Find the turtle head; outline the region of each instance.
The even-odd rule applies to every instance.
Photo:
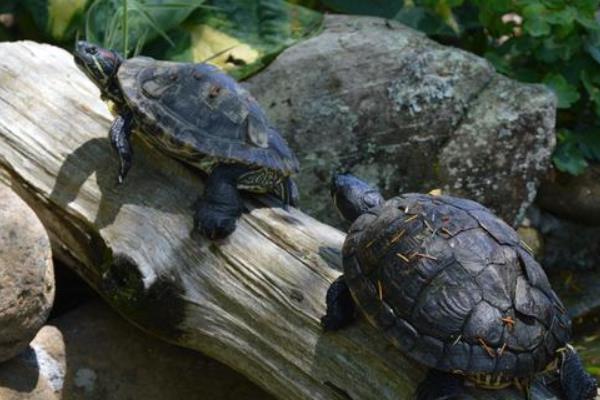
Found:
[[[114,78],[123,59],[119,54],[114,51],[108,50],[91,43],[83,41],[78,41],[75,47],[74,56],[75,62],[80,69],[99,87],[103,94],[110,95],[114,82]]]
[[[337,210],[345,220],[351,223],[368,210],[383,203],[384,199],[377,189],[369,185],[365,182],[350,174],[335,174],[332,179],[330,189],[334,205]]]

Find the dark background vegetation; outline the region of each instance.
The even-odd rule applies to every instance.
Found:
[[[499,72],[521,81],[543,83],[553,89],[558,99],[557,136],[558,146],[554,156],[554,165],[560,170],[575,174],[583,173],[589,162],[600,161],[600,27],[597,16],[600,0],[377,0],[85,0],[66,2],[59,0],[0,0],[0,13],[4,13],[0,27],[0,40],[32,39],[61,45],[69,49],[77,38],[85,38],[130,55],[145,54],[158,58],[182,61],[201,61],[208,59],[226,68],[239,79],[245,78],[261,68],[286,47],[318,31],[323,12],[332,12],[379,16],[399,21],[424,32],[439,42],[462,48],[487,58]]]

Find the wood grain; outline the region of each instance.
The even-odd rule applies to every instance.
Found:
[[[361,400],[408,399],[425,370],[401,355],[364,321],[340,333],[323,334],[317,321],[324,312],[325,290],[338,274],[343,233],[296,210],[284,211],[268,199],[246,199],[247,212],[241,219],[235,233],[225,241],[213,243],[191,236],[193,204],[202,190],[201,176],[135,140],[134,166],[124,185],[116,185],[117,163],[106,136],[112,118],[94,86],[76,68],[69,53],[54,47],[28,42],[0,43],[0,180],[8,183],[35,209],[50,232],[55,253],[77,271],[114,308],[139,327],[170,342],[202,352],[236,369],[280,399],[350,399]],[[514,392],[476,394],[476,398],[522,398]],[[554,398],[546,393],[535,398]]]

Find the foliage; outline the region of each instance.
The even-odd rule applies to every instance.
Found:
[[[439,41],[466,49],[487,58],[499,72],[525,82],[543,83],[553,90],[557,97],[558,114],[557,118],[558,146],[553,159],[557,168],[575,174],[580,174],[591,160],[600,162],[600,26],[595,15],[600,5],[599,0],[406,0],[403,7],[395,14],[390,13],[385,15],[426,33]],[[381,15],[382,10],[398,4],[397,0],[353,0],[342,2],[346,5],[340,11],[352,13],[359,9],[364,14]],[[333,0],[321,0],[326,4],[342,4]]]
[[[246,77],[266,65],[271,59],[285,48],[319,29],[321,20],[321,13],[280,0],[213,0],[210,5],[214,8],[209,12],[198,12],[191,16],[174,34],[183,45],[179,46],[169,46],[164,41],[155,43],[149,50],[150,54],[157,56],[162,54],[167,58],[182,61],[203,61],[210,58],[211,62],[220,66],[239,78]]]
[[[76,39],[83,38],[128,55],[147,54],[157,58],[181,61],[203,61],[207,60],[229,70],[235,76],[243,78],[266,65],[276,54],[297,41],[317,31],[322,17],[322,13],[285,0],[29,0],[0,0],[0,10],[18,12],[20,21],[33,20],[38,31],[22,35],[48,41],[70,48]]]
[[[33,21],[40,32],[24,29],[25,37],[42,38],[70,47],[77,37],[83,37],[130,55],[141,53],[164,59],[183,61],[210,61],[226,69],[239,78],[247,77],[265,65],[284,48],[318,31],[323,11],[373,15],[392,18],[422,31],[443,43],[460,47],[486,57],[498,71],[521,81],[543,83],[553,90],[557,97],[558,114],[557,118],[558,146],[553,160],[558,169],[576,174],[581,173],[590,161],[600,161],[600,37],[600,28],[595,15],[600,5],[599,0],[260,0],[0,0],[0,10],[9,11],[17,8],[21,21]],[[11,38],[11,32],[0,26],[0,38]]]

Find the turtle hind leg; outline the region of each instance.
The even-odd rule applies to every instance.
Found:
[[[585,370],[581,360],[574,348],[568,344],[566,348],[561,353],[560,381],[562,389],[567,399],[568,400],[588,400],[595,399],[597,395],[597,381],[589,374]]]
[[[437,370],[430,370],[425,378],[418,386],[416,390],[415,397],[416,400],[456,400],[465,398],[464,380],[457,375]]]
[[[355,319],[355,305],[349,289],[342,275],[332,283],[327,292],[326,299],[327,310],[325,315],[321,318],[321,325],[325,331],[339,330],[351,324]]]
[[[239,192],[237,188],[237,179],[241,174],[245,172],[244,168],[233,165],[227,165],[223,164],[216,167],[209,176],[206,182],[203,196],[197,204],[197,208],[194,221],[194,229],[198,231],[206,237],[212,240],[216,240],[224,238],[231,234],[235,230],[237,220],[241,214],[243,206],[242,200]]]

